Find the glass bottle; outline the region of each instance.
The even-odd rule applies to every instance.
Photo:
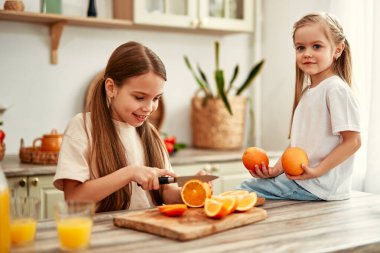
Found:
[[[96,17],[97,15],[95,0],[89,0],[89,4],[87,14],[88,17]]]
[[[0,162],[0,253],[5,253],[10,252],[10,199],[10,195],[9,190],[5,176]]]

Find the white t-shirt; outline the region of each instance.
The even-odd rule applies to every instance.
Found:
[[[54,184],[56,188],[62,190],[62,179],[70,179],[78,181],[82,183],[90,179],[90,171],[91,163],[89,160],[89,141],[88,141],[84,126],[83,114],[80,113],[73,117],[65,131],[63,140],[61,145],[58,163],[56,173],[54,179]],[[126,151],[126,157],[129,165],[145,165],[144,150],[139,136],[135,127],[119,121],[114,121],[116,128],[119,133],[122,143]],[[148,208],[154,206],[149,191],[146,191],[139,187],[136,182],[132,182],[132,192],[129,210]],[[86,113],[88,131],[91,141],[91,128],[90,113]],[[168,159],[166,159],[167,169],[172,170]]]
[[[340,133],[342,131],[351,131],[360,132],[359,111],[359,107],[350,87],[339,76],[333,76],[324,80],[318,85],[312,88],[308,88],[303,94],[294,114],[291,136],[291,146],[303,148],[308,154],[310,167],[316,167],[342,140]],[[354,159],[354,154],[322,176],[314,179],[296,181],[299,185],[320,198],[326,200],[339,200],[349,198]]]

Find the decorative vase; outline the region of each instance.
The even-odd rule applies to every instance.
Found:
[[[230,150],[235,149],[241,149],[243,146],[244,132],[246,120],[247,104],[247,97],[236,96],[234,97],[229,97],[231,104],[231,108],[234,115],[230,115],[224,105],[222,100],[217,98],[212,98],[208,99],[206,104],[204,104],[204,98],[196,97],[192,98],[192,107],[191,116],[192,134],[193,146],[197,148]]]

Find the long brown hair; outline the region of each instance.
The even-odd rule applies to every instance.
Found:
[[[110,57],[106,67],[104,77],[99,81],[94,89],[89,102],[89,107],[92,130],[91,133],[92,140],[89,154],[91,178],[98,178],[109,174],[128,165],[124,147],[119,137],[111,116],[111,110],[107,104],[107,98],[105,88],[105,80],[110,77],[118,87],[122,86],[128,78],[145,74],[151,71],[163,78],[166,82],[166,71],[164,65],[158,56],[148,48],[136,42],[129,42],[120,46],[114,51]],[[138,127],[137,131],[141,139],[145,153],[145,161],[147,166],[161,168],[165,168],[165,158],[166,150],[162,142],[158,131],[148,122],[144,122],[142,126]],[[127,209],[130,205],[131,195],[131,185],[129,184],[100,201],[97,208],[97,212]],[[156,204],[162,204],[162,199],[159,191],[151,191],[152,198]]]
[[[294,24],[293,29],[293,43],[295,38],[295,33],[298,29],[307,25],[320,23],[325,30],[325,34],[327,38],[331,44],[336,46],[340,44],[340,43],[344,43],[344,48],[342,53],[340,57],[334,61],[333,66],[334,72],[346,82],[350,87],[352,83],[352,66],[351,53],[350,46],[344,34],[343,29],[339,22],[336,18],[329,14],[323,12],[321,13],[314,13],[307,15],[303,17]],[[292,124],[293,118],[295,110],[300,100],[306,84],[307,84],[309,76],[304,73],[296,64],[296,70],[295,91],[294,98],[291,121],[291,126]],[[289,135],[290,139],[291,128],[290,126]]]

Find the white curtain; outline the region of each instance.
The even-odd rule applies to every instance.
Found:
[[[352,50],[354,90],[358,97],[361,106],[362,142],[362,148],[357,152],[355,164],[352,189],[375,193],[380,193],[380,90],[379,83],[380,79],[379,75],[380,69],[380,52],[379,48],[380,42],[380,1],[376,0],[367,0],[363,1],[351,0],[331,0],[329,12],[337,16],[341,22]]]

